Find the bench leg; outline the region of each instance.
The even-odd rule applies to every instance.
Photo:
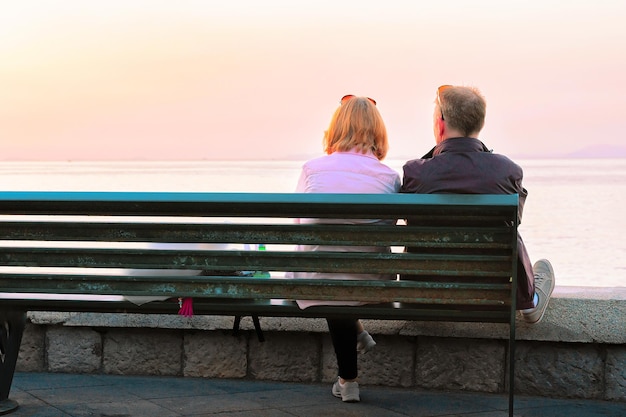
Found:
[[[510,332],[508,344],[509,373],[509,399],[508,403],[509,411],[509,417],[513,417],[514,409],[515,380],[515,349],[516,341],[515,320],[514,311],[512,315],[510,327]]]
[[[260,343],[265,341],[263,333],[261,328],[260,323],[258,316],[252,316],[252,318],[257,336],[257,337]]]
[[[263,342],[265,341],[263,333],[261,328],[260,323],[258,316],[252,316],[252,318],[255,329],[256,334],[259,341],[259,342]],[[234,322],[233,325],[233,332],[234,336],[238,336],[239,328],[240,326],[241,316],[235,316]]]
[[[509,413],[509,417],[513,417],[514,407],[514,395],[515,389],[514,384],[515,376],[514,372],[515,350],[515,339],[509,341],[508,347],[509,365],[509,394],[508,403]]]
[[[233,326],[233,335],[238,337],[239,333],[240,324],[241,320],[241,316],[235,316]]]
[[[26,320],[26,312],[14,311],[0,311],[0,415],[6,414],[11,412],[18,408],[18,404],[14,401],[8,399],[9,394],[14,374],[23,332]]]

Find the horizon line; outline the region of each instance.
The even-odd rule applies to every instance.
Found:
[[[0,159],[0,163],[7,162],[104,162],[193,162],[212,161],[221,162],[250,161],[304,161],[324,155],[318,155],[304,156],[300,157],[288,156],[290,157],[248,158],[243,157],[235,158],[179,158],[169,159],[147,158],[103,158],[93,159],[91,158],[79,159]],[[565,159],[595,159],[599,160],[620,159],[625,159],[626,155],[523,155],[506,155],[513,159],[536,160]],[[396,156],[383,159],[382,161],[389,160],[409,160],[418,159],[421,157],[404,157]]]

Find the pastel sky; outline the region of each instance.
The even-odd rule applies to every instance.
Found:
[[[622,0],[450,0],[442,1],[374,0],[87,0],[3,0],[0,17],[0,160],[141,160],[306,158],[322,154],[321,139],[341,96],[348,93],[374,97],[387,126],[391,148],[387,158],[411,158],[423,155],[433,144],[431,123],[435,90],[441,84],[473,85],[481,89],[488,101],[487,123],[480,138],[497,152],[517,156],[547,156],[572,152],[593,144],[626,145],[626,2]]]

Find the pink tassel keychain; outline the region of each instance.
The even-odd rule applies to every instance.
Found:
[[[184,298],[180,297],[179,299],[178,297],[179,306],[180,308],[178,314],[187,317],[192,317],[193,315],[193,302],[191,297],[186,297]]]

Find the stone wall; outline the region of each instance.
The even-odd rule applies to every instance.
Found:
[[[18,362],[18,371],[119,374],[124,375],[164,375],[215,378],[243,378],[288,381],[329,382],[336,378],[335,358],[324,319],[260,318],[266,341],[258,342],[250,318],[242,319],[242,330],[237,337],[232,334],[232,317],[200,316],[189,318],[175,316],[78,313],[29,313],[30,321],[26,329]],[[587,288],[583,297],[575,288],[557,291],[543,322],[530,326],[518,321],[515,367],[516,393],[542,396],[626,401],[626,289],[590,294]],[[501,393],[506,391],[508,326],[495,324],[388,321],[365,320],[364,324],[379,344],[373,350],[359,357],[360,384]]]

